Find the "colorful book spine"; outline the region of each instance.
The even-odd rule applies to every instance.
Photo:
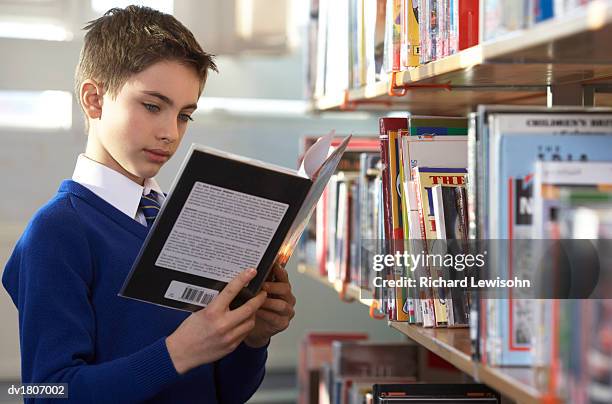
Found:
[[[467,119],[463,118],[445,117],[410,117],[409,120],[410,136],[427,135],[467,135],[468,130]]]
[[[402,32],[401,65],[403,67],[414,67],[419,66],[420,46],[420,42],[418,14],[418,0],[401,0],[401,14],[402,18],[401,25]]]
[[[391,205],[391,216],[393,229],[392,236],[393,240],[402,240],[404,237],[403,227],[401,189],[400,167],[399,144],[399,131],[389,131],[389,150],[388,154],[389,158],[389,165],[388,169],[389,179],[389,186]]]
[[[535,14],[535,23],[540,22],[552,18],[554,15],[554,11],[553,0],[534,0],[535,11],[534,16]]]
[[[459,50],[461,50],[477,45],[479,37],[479,0],[459,0]]]
[[[395,71],[399,71],[401,67],[401,63],[400,59],[401,53],[401,33],[402,29],[401,22],[401,0],[391,0],[393,4],[392,36],[393,61],[392,68]]]
[[[407,118],[379,118],[379,135],[382,166],[383,196],[384,215],[385,221],[384,220],[385,235],[387,240],[391,240],[393,237],[392,214],[391,201],[389,196],[391,195],[389,185],[389,171],[390,167],[389,152],[389,132],[407,128]]]

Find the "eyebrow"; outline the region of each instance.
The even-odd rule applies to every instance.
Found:
[[[156,91],[143,91],[145,94],[153,96],[159,99],[167,104],[171,106],[174,106],[174,102],[168,97]],[[180,109],[197,109],[197,105],[196,103],[192,103],[184,106]]]

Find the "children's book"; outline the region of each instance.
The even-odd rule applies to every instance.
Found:
[[[495,263],[491,275],[506,279],[514,278],[529,279],[533,276],[532,263],[533,252],[526,248],[526,243],[520,243],[516,239],[530,239],[533,233],[533,178],[536,161],[610,161],[612,157],[612,116],[608,113],[585,113],[525,113],[520,115],[500,113],[489,115],[488,161],[489,173],[488,201],[489,219],[488,234],[490,238],[508,240],[500,254],[490,260]],[[520,298],[520,289],[512,289],[507,292],[508,299],[489,300],[496,307],[491,311],[496,313],[497,319],[488,319],[490,348],[489,363],[497,365],[528,365],[532,363],[531,353],[533,300]]]

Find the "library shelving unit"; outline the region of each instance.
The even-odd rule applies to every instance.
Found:
[[[486,384],[520,404],[531,404],[542,403],[542,398],[536,388],[535,383],[534,371],[530,368],[518,367],[491,367],[472,361],[469,330],[465,328],[424,328],[419,325],[412,325],[407,323],[387,321],[387,324],[409,338],[442,358],[460,370],[471,376],[475,380]],[[318,274],[318,269],[307,265],[300,265],[297,271],[316,280],[340,293],[343,287],[339,282],[332,283]],[[359,302],[369,307],[371,303],[371,299],[361,298],[360,289],[353,285],[345,285],[344,300],[351,299]]]
[[[568,15],[538,23],[531,28],[511,33],[444,58],[409,70],[386,75],[383,81],[337,94],[332,94],[313,100],[313,108],[318,111],[355,109],[382,110],[394,109],[408,110],[416,114],[440,114],[463,115],[476,105],[481,104],[552,105],[610,105],[609,93],[612,86],[612,2],[596,0]]]
[[[312,101],[314,111],[370,110],[375,111],[401,110],[423,115],[464,115],[479,104],[612,106],[612,1],[596,0],[570,14],[539,23],[532,27],[478,45],[442,59],[409,70],[387,75],[383,81],[341,93],[327,95]],[[535,371],[531,368],[491,367],[472,361],[469,329],[426,328],[405,323],[389,322],[390,326],[452,364],[478,381],[486,384],[520,404],[555,402],[540,395],[535,385]],[[332,283],[318,274],[318,267],[300,266],[299,271],[340,292],[344,300],[353,299],[369,306],[370,301],[360,298],[360,289],[355,286]]]

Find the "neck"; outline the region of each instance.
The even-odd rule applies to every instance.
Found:
[[[125,176],[139,185],[144,186],[145,179],[132,174],[128,171],[112,157],[112,156],[99,141],[96,135],[90,130],[86,147],[85,154],[86,157],[107,167]]]

